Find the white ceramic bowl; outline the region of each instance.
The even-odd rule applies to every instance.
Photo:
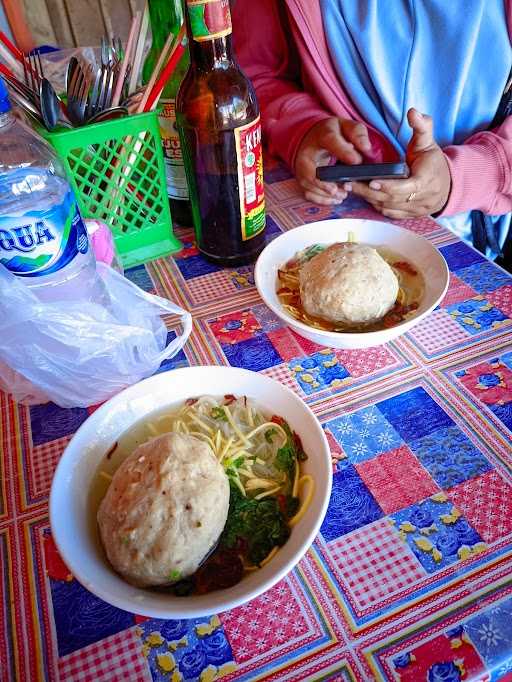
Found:
[[[408,230],[386,222],[362,219],[334,219],[304,225],[287,231],[268,244],[259,256],[255,269],[255,281],[260,295],[270,309],[298,334],[321,345],[335,348],[356,349],[384,344],[409,330],[437,306],[446,293],[449,281],[449,271],[443,256],[428,240]],[[408,316],[406,320],[391,328],[377,331],[349,333],[327,331],[314,328],[292,317],[282,306],[276,293],[277,271],[299,251],[313,244],[330,244],[347,240],[349,231],[354,233],[356,241],[376,247],[385,247],[398,254],[413,265],[423,276],[425,283],[424,295],[417,310]]]
[[[287,574],[301,558],[317,535],[329,502],[331,487],[331,462],[328,444],[319,422],[303,401],[283,385],[263,375],[242,369],[217,366],[178,369],[149,378],[121,392],[98,409],[83,423],[68,445],[59,462],[52,483],[50,498],[50,519],[53,536],[63,559],[75,577],[89,590],[107,602],[127,611],[157,618],[191,618],[220,612],[246,602],[267,590]],[[303,472],[314,475],[315,483],[313,499],[304,516],[293,529],[290,538],[270,562],[260,569],[244,577],[240,583],[229,589],[212,592],[205,595],[184,597],[133,587],[116,574],[106,559],[100,544],[96,525],[89,498],[92,480],[100,462],[120,435],[145,416],[163,408],[179,404],[188,398],[206,394],[215,395],[230,394],[251,396],[265,411],[284,417],[301,438],[308,460],[302,464]]]

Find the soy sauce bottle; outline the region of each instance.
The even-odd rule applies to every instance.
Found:
[[[186,17],[190,54],[190,66],[178,92],[176,112],[192,207],[192,213],[198,248],[206,258],[220,265],[233,266],[249,262],[255,258],[264,246],[265,215],[261,132],[258,103],[252,85],[240,69],[233,55],[229,0],[185,0],[187,11]]]

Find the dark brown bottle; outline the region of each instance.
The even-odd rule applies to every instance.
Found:
[[[186,0],[190,58],[190,66],[178,92],[176,110],[198,248],[205,257],[220,265],[239,265],[253,260],[264,246],[265,219],[261,133],[258,104],[252,85],[239,68],[232,51],[230,10],[228,0],[212,0],[208,1]]]

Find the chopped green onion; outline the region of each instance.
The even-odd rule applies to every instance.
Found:
[[[225,409],[222,407],[213,407],[211,411],[211,417],[214,419],[224,421],[228,421],[228,420]]]
[[[274,428],[267,430],[264,435],[265,435],[265,439],[270,445],[272,442],[272,438],[277,432],[278,431]]]

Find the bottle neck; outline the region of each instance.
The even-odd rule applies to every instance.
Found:
[[[164,45],[169,34],[177,35],[183,22],[183,12],[180,0],[148,0],[148,7],[151,27],[152,39],[152,46],[156,52],[160,53]]]
[[[236,64],[232,47],[231,20],[229,0],[213,0],[207,3],[193,3],[189,0],[185,0],[186,11],[185,16],[191,62],[192,67],[204,71],[215,69],[225,69]]]
[[[231,35],[209,40],[199,42],[193,39],[189,31],[189,46],[192,66],[199,70],[206,71],[214,69],[225,69],[234,65],[235,63],[232,47],[232,40]]]

